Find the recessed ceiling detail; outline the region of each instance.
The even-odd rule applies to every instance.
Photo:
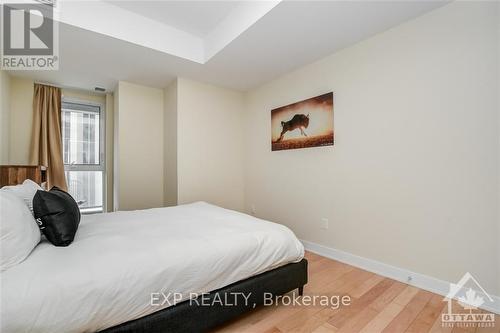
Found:
[[[251,89],[304,65],[318,60],[365,39],[431,11],[446,4],[442,1],[230,1],[151,1],[129,0],[108,1],[96,0],[59,0],[57,7],[59,18],[59,55],[60,63],[58,71],[10,71],[11,74],[68,87],[93,90],[96,85],[112,92],[118,81],[122,80],[153,87],[165,87],[177,77],[184,77],[242,91]],[[461,1],[464,6],[473,4]],[[22,0],[0,0],[18,2]]]
[[[145,47],[202,64],[207,61],[277,5],[281,1],[137,1],[107,0],[81,1],[59,0],[57,19],[63,23],[136,44]]]
[[[201,38],[205,37],[226,17],[237,7],[243,2],[233,1],[171,1],[145,0],[141,1],[119,0],[106,0],[104,1],[121,8],[161,23],[186,32]]]

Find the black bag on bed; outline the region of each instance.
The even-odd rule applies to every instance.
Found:
[[[51,243],[56,246],[68,246],[73,240],[77,231],[81,215],[76,201],[66,192],[54,186],[50,191],[46,191],[38,190],[33,199],[33,204],[34,216],[42,232]]]

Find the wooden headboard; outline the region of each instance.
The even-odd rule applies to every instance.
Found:
[[[15,185],[20,184],[26,179],[30,179],[39,184],[46,181],[45,174],[45,169],[40,166],[28,165],[0,165],[0,187],[11,185]]]

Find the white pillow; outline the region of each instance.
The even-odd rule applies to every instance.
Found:
[[[3,271],[22,262],[31,252],[40,241],[40,233],[39,228],[33,216],[24,202],[18,197],[9,191],[4,191],[3,188],[0,192],[0,271]]]
[[[33,200],[35,193],[39,190],[44,190],[38,184],[27,178],[22,184],[13,186],[6,186],[2,188],[2,191],[8,191],[14,194],[23,200],[28,207],[33,216]]]

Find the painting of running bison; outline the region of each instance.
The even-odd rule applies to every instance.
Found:
[[[334,144],[333,115],[333,91],[322,95],[271,110],[271,137],[272,151],[303,148],[323,146],[329,146]]]

